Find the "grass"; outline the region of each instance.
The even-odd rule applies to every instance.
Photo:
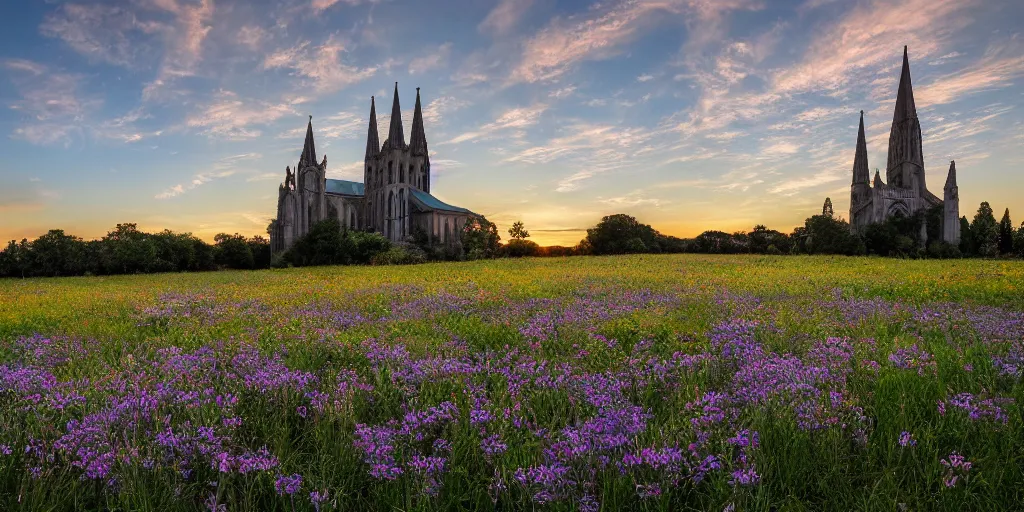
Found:
[[[1014,510],[1024,501],[1024,433],[1020,405],[1024,397],[1024,262],[990,260],[914,261],[869,258],[646,255],[505,260],[392,267],[335,267],[239,272],[16,280],[0,280],[0,510],[726,510]],[[897,443],[905,431],[914,444]]]

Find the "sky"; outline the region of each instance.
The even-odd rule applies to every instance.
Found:
[[[922,129],[927,182],[940,198],[950,161],[956,159],[962,214],[972,218],[981,200],[1024,218],[1024,42],[1019,23],[1024,14],[1020,0],[603,0],[599,1],[481,0],[25,0],[0,2],[0,240],[33,238],[55,228],[89,239],[101,237],[118,223],[135,222],[143,230],[189,232],[208,240],[220,232],[265,236],[286,167],[298,161],[308,116],[312,115],[318,153],[328,155],[328,178],[360,180],[371,96],[376,96],[380,141],[386,139],[395,81],[409,134],[416,88],[420,86],[433,175],[432,195],[486,216],[502,231],[520,219],[540,244],[575,245],[604,215],[627,213],[667,234],[690,238],[707,229],[750,230],[756,223],[789,232],[831,197],[837,213],[847,218],[859,112],[865,113],[870,169],[884,169],[903,50],[907,44]]]

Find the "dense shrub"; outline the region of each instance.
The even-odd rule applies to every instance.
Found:
[[[504,255],[511,257],[522,257],[537,256],[541,254],[541,247],[536,243],[532,241],[524,239],[512,239],[502,249]]]

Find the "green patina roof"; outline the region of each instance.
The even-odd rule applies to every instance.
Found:
[[[472,214],[474,213],[464,208],[463,208],[447,204],[427,193],[416,189],[410,189],[411,195],[414,199],[426,207],[435,210],[447,211],[459,213]]]
[[[326,179],[326,193],[359,196],[364,196],[364,184],[362,183],[344,180],[330,179]]]

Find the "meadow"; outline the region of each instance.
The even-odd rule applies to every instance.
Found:
[[[0,281],[0,510],[306,511],[347,510],[1017,510],[1024,508],[1024,385],[1024,262],[989,260],[914,261],[877,258],[641,255],[507,260],[378,267],[341,267]]]

